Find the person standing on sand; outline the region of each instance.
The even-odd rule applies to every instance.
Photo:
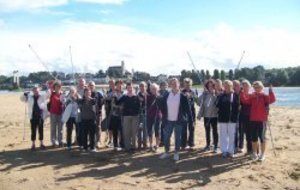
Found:
[[[241,100],[243,104],[251,105],[250,110],[250,124],[251,128],[252,152],[251,159],[256,160],[262,161],[265,160],[265,151],[266,147],[265,136],[266,130],[267,128],[266,123],[268,119],[269,109],[269,105],[275,102],[276,100],[274,92],[273,93],[272,84],[269,89],[269,94],[264,94],[263,89],[264,87],[261,81],[255,81],[253,84],[254,91],[253,93],[248,95],[243,91],[241,93]],[[261,149],[259,157],[257,154],[259,148],[258,147],[258,137],[260,140],[260,147]]]
[[[218,109],[218,120],[220,132],[220,146],[223,158],[228,156],[232,158],[235,156],[234,144],[236,128],[236,123],[238,119],[239,99],[237,95],[237,94],[234,93],[233,88],[233,83],[229,80],[225,80],[224,83],[224,92],[217,97],[216,106]]]
[[[193,83],[192,79],[188,78],[185,78],[184,81],[184,88],[182,91],[182,92],[187,98],[189,102],[190,108],[192,113],[193,121],[191,124],[190,121],[187,125],[183,126],[181,147],[183,150],[187,148],[190,149],[191,149],[195,146],[194,139],[194,134],[196,122],[195,124],[196,114],[195,102],[196,96],[195,92],[191,89]],[[187,132],[188,130],[189,134]],[[188,139],[187,137],[188,135]]]
[[[111,105],[111,115],[110,120],[112,129],[113,139],[113,144],[114,150],[121,150],[123,147],[124,149],[124,141],[122,133],[123,133],[122,112],[122,105],[118,104],[118,102],[124,94],[122,87],[123,89],[123,81],[121,80],[117,80],[115,83],[116,88],[115,89],[114,93],[112,94]]]
[[[251,128],[249,119],[250,113],[250,108],[251,106],[247,104],[244,104],[241,100],[241,107],[239,119],[240,126],[238,126],[242,129],[243,133],[240,133],[240,142],[242,146],[241,146],[243,149],[244,145],[244,136],[246,136],[246,144],[247,150],[246,148],[247,154],[248,154],[252,153]],[[251,86],[249,81],[247,80],[243,80],[242,83],[242,88],[244,93],[246,97],[249,96],[249,91]]]
[[[123,125],[122,127],[123,133],[124,145],[125,151],[135,151],[136,149],[136,140],[139,124],[139,118],[140,102],[138,97],[134,92],[132,83],[127,83],[126,85],[127,93],[120,98],[117,102],[117,104],[122,106]]]
[[[238,119],[236,127],[235,140],[235,153],[243,153],[244,151],[244,132],[241,124],[240,113],[241,109],[241,105],[239,106]],[[235,94],[237,94],[240,103],[240,97],[241,85],[239,80],[233,80],[233,89]]]
[[[173,159],[178,162],[179,158],[179,152],[181,144],[182,130],[183,126],[189,122],[193,122],[192,113],[190,107],[189,102],[186,96],[182,93],[181,93],[179,88],[180,86],[178,79],[174,78],[170,80],[171,86],[171,91],[165,94],[161,99],[159,103],[162,113],[163,118],[166,122],[166,125],[164,129],[164,133],[165,137],[164,138],[165,152],[159,157],[162,159],[168,158],[170,149],[170,139],[174,129],[175,131],[175,151]]]
[[[164,81],[160,83],[159,96],[159,98],[161,98],[167,93],[168,93],[167,87],[168,89],[168,83]],[[160,138],[160,142],[159,146],[162,147],[164,146],[164,128],[166,124],[164,121],[161,121],[161,127]]]
[[[198,105],[200,106],[198,116],[199,121],[203,116],[204,118],[204,123],[206,138],[206,146],[203,150],[208,151],[210,150],[211,134],[210,132],[212,128],[213,139],[214,149],[214,153],[217,153],[218,147],[218,136],[219,138],[218,131],[218,126],[217,128],[218,122],[218,109],[216,105],[217,96],[215,92],[215,84],[214,80],[211,79],[206,82],[205,87],[207,89],[199,98]]]
[[[85,151],[88,151],[88,144],[91,152],[97,152],[96,148],[95,147],[95,140],[96,120],[96,113],[95,109],[96,103],[96,99],[91,97],[92,92],[89,88],[85,88],[84,93],[84,95],[82,99],[78,100],[78,104],[81,114],[81,126],[83,130],[82,141],[83,147]],[[88,138],[90,142],[88,143]]]
[[[140,102],[140,124],[138,130],[138,135],[137,133],[138,139],[138,147],[139,151],[143,146],[143,150],[147,148],[147,127],[146,114],[145,110],[146,108],[145,106],[147,102],[147,87],[145,82],[141,82],[139,85],[139,91],[138,95]]]
[[[61,90],[61,82],[59,81],[55,81],[53,85],[53,91],[51,92],[49,106],[51,130],[50,133],[50,137],[52,144],[53,147],[59,145],[59,147],[63,147],[63,126],[62,119],[63,107],[64,97]]]
[[[158,88],[159,88],[157,84],[156,83],[152,83],[150,86],[150,92],[147,96],[147,132],[149,140],[150,150],[152,151],[156,151],[160,143],[160,134],[159,136],[161,122],[161,118],[162,116],[158,106],[158,97],[159,99]],[[156,140],[156,143],[153,147],[153,126]]]
[[[40,91],[39,87],[35,86],[32,90],[33,94],[29,94],[29,92],[25,92],[23,96],[22,94],[21,101],[27,102],[28,112],[27,111],[29,119],[30,117],[31,129],[31,139],[32,143],[31,150],[35,150],[36,148],[35,142],[36,140],[36,130],[38,129],[40,143],[40,147],[41,149],[45,149],[44,142],[43,144],[43,140],[44,134],[43,136],[44,125],[44,121],[47,115],[46,96],[48,95],[40,95]]]
[[[76,131],[76,138],[77,136],[76,140],[79,147],[82,148],[83,146],[82,140],[83,136],[83,129],[81,125],[81,114],[78,110],[77,120]],[[80,98],[81,100],[84,95],[84,90],[86,87],[86,82],[84,78],[80,78],[78,81],[77,92],[79,100]]]
[[[67,141],[67,150],[71,150],[72,144],[72,134],[74,126],[75,128],[76,129],[78,117],[78,104],[77,102],[79,98],[79,96],[75,88],[74,87],[70,87],[70,89],[69,93],[66,98],[65,105],[66,108],[63,114],[62,118],[62,122],[65,123],[66,123]]]
[[[115,80],[111,79],[110,79],[108,83],[109,85],[109,89],[106,93],[106,96],[104,102],[106,119],[106,123],[104,124],[107,126],[102,126],[103,129],[107,131],[107,139],[108,137],[107,146],[109,147],[113,147],[113,128],[111,119],[112,117],[112,102],[113,94],[115,93],[116,89],[115,84]]]
[[[96,102],[96,122],[95,139],[95,143],[97,148],[100,148],[101,142],[101,128],[102,114],[102,110],[104,99],[103,94],[97,91],[96,90],[96,86],[94,81],[90,81],[88,85],[92,93],[91,96],[93,98],[95,98]]]

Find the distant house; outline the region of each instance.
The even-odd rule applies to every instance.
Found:
[[[120,78],[124,76],[126,71],[125,70],[125,64],[123,60],[121,63],[121,66],[110,66],[107,70],[107,74],[111,77],[118,77]]]
[[[127,71],[125,68],[125,62],[123,61],[121,61],[121,65],[119,66],[111,66],[107,69],[106,73],[109,77],[114,78],[124,79],[128,80],[132,80],[132,76],[133,77],[131,72]]]

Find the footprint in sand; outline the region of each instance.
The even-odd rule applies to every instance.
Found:
[[[27,178],[23,178],[19,180],[18,179],[17,183],[20,184],[24,183],[30,180]]]

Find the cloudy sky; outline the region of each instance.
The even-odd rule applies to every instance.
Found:
[[[106,70],[108,66],[119,65],[123,59],[129,72],[133,69],[157,74],[161,73],[174,74],[179,74],[182,69],[193,69],[185,52],[189,51],[193,58],[197,69],[226,69],[235,68],[243,51],[246,52],[241,67],[252,67],[260,64],[267,68],[275,68],[300,65],[300,0],[215,0],[211,1],[197,0],[0,0],[0,74],[10,75],[13,70],[19,70],[23,75],[35,71],[46,70],[28,47],[30,43],[49,69],[71,73],[70,52],[70,45],[76,72],[96,72],[100,69]]]

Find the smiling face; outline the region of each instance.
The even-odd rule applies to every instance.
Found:
[[[84,92],[84,94],[85,98],[90,97],[91,97],[91,90],[88,88],[86,88]]]
[[[176,79],[172,79],[170,83],[172,91],[175,92],[179,91],[179,86],[180,88],[179,81]]]

